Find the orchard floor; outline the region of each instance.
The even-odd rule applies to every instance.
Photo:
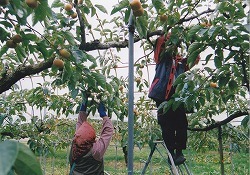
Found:
[[[191,172],[195,175],[219,175],[221,174],[220,170],[221,166],[219,162],[219,153],[216,151],[200,152],[198,153],[187,148],[184,153],[187,160],[186,162]],[[49,155],[45,157],[41,156],[38,157],[40,161],[45,175],[69,175],[69,167],[67,159],[69,150],[65,148],[65,150],[56,151],[55,157]],[[224,151],[224,163],[225,175],[249,175],[249,153],[241,153],[243,152],[232,153]],[[124,175],[128,174],[122,150],[122,148],[113,144],[109,146],[109,147],[105,155],[105,170],[107,174],[114,175]],[[159,152],[155,151],[148,167],[145,174],[150,175],[169,175],[170,171],[168,165],[165,160],[159,153]],[[150,151],[151,150],[147,147],[140,149],[136,147],[134,149],[134,160],[133,164],[134,168],[133,170],[135,175],[140,175],[144,166]],[[163,156],[165,153],[162,147],[158,147]]]

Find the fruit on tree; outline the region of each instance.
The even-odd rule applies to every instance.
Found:
[[[3,6],[7,5],[9,2],[9,0],[0,0],[0,5]]]
[[[12,37],[13,42],[18,43],[22,42],[22,38],[21,35],[17,34]]]
[[[160,15],[160,21],[163,22],[167,21],[168,17],[167,15],[163,14],[164,15]]]
[[[204,22],[199,24],[203,27],[206,27],[206,23]]]
[[[140,115],[138,114],[140,113],[136,110],[138,109],[134,109],[133,111],[136,116]]]
[[[17,47],[17,43],[13,42],[13,40],[11,39],[6,41],[6,46],[9,48],[16,48]]]
[[[140,64],[140,66],[139,66],[141,69],[144,68],[144,64]]]
[[[210,87],[215,88],[217,87],[217,83],[211,82],[210,85]]]
[[[60,59],[54,59],[53,64],[55,66],[59,68],[59,69],[63,68],[64,64],[64,62]]]
[[[73,19],[77,17],[77,13],[75,11],[72,15],[71,13],[71,16]]]
[[[140,9],[141,8],[142,8],[141,2],[138,0],[132,0],[134,1],[130,2],[130,6],[133,11],[136,11]]]
[[[38,1],[36,0],[25,0],[26,3],[29,7],[34,9],[35,8],[38,6]]]
[[[142,16],[144,14],[144,10],[142,6],[141,8],[135,11],[133,11],[133,15],[137,17],[140,16]]]
[[[134,80],[138,83],[142,82],[141,81],[141,78],[139,77],[138,77]]]
[[[83,0],[78,0],[78,4],[83,4]]]
[[[73,7],[72,5],[68,3],[69,4],[65,4],[64,8],[66,11],[70,11],[74,8]]]
[[[68,50],[66,49],[62,49],[60,50],[59,51],[60,55],[64,58],[69,58],[70,56],[70,54]]]
[[[122,93],[124,87],[121,85],[120,87],[119,85],[119,89]]]
[[[204,22],[200,24],[202,27],[210,27],[212,24],[209,22]]]

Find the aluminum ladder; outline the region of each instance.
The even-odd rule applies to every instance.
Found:
[[[154,143],[153,148],[152,148],[147,160],[145,163],[144,167],[141,173],[141,175],[144,175],[148,166],[155,151],[156,150],[158,151],[162,158],[164,158],[166,162],[169,166],[171,173],[171,175],[193,175],[189,169],[186,163],[185,162],[182,164],[177,166],[175,165],[172,157],[164,142],[165,141],[154,141]],[[167,152],[168,157],[165,156],[162,153],[159,149],[158,146],[158,144],[162,145]],[[171,164],[169,164],[168,158],[169,157]]]

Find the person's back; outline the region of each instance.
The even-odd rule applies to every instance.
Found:
[[[99,139],[95,141],[95,133],[94,129],[87,121],[86,104],[83,103],[80,110],[76,127],[76,132],[72,144],[69,157],[71,170],[69,175],[100,175],[104,174],[104,166],[103,157],[106,151],[112,137],[113,133],[113,127],[112,123],[110,119],[106,114],[104,105],[100,102],[98,109],[100,116],[103,119],[102,124],[102,128]]]

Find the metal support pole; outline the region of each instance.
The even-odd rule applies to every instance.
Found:
[[[224,162],[223,153],[222,138],[222,129],[220,125],[218,128],[218,134],[219,148],[220,157],[221,171],[221,175],[224,175]]]
[[[134,33],[135,27],[134,29],[133,14],[131,10],[129,21],[129,46],[128,44],[129,50],[129,89],[128,94],[129,92],[128,101],[128,168],[128,175],[133,175],[133,160],[134,154],[133,156],[134,144],[134,112],[133,114],[134,106]]]

